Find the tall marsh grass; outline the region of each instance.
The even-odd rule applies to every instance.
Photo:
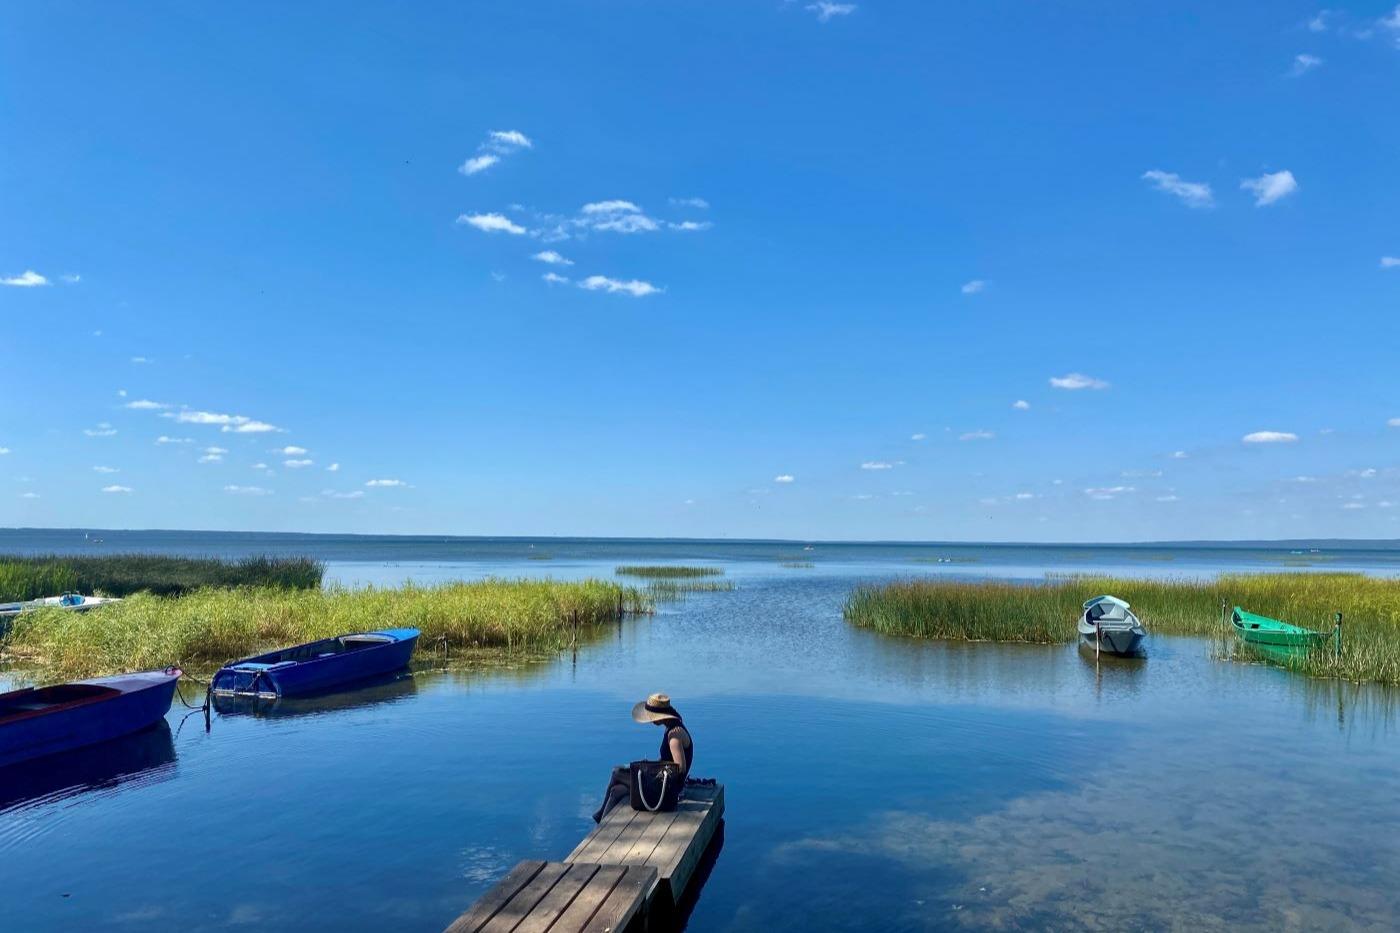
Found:
[[[659,579],[672,578],[689,578],[724,575],[724,569],[720,567],[706,566],[661,565],[621,565],[614,570],[617,575]]]
[[[451,650],[486,648],[527,651],[554,651],[569,646],[582,630],[649,608],[649,598],[636,589],[601,581],[568,582],[495,579],[424,587],[295,590],[267,587],[228,589],[206,588],[178,598],[142,594],[80,614],[49,608],[19,615],[4,642],[5,649],[17,658],[43,664],[54,676],[77,677],[153,668],[179,663],[194,671],[213,669],[225,661],[271,649],[346,633],[400,627],[421,629],[420,651],[440,644]]]
[[[0,556],[0,601],[24,600],[57,595],[67,591],[122,597],[142,591],[160,595],[177,595],[205,587],[261,586],[291,589],[313,589],[321,586],[325,566],[312,558],[256,556],[233,560],[140,554]]]
[[[1031,585],[992,581],[913,580],[857,587],[848,598],[843,611],[848,622],[887,634],[940,639],[1064,644],[1077,638],[1076,623],[1084,600],[1108,593],[1127,600],[1151,632],[1215,638],[1222,656],[1277,665],[1314,676],[1400,685],[1400,581],[1343,573],[1313,574],[1279,573],[1222,576],[1212,580],[1152,580],[1086,576],[1059,576]],[[1334,612],[1345,614],[1342,652],[1336,655],[1330,647],[1283,657],[1264,656],[1236,644],[1232,629],[1222,619],[1221,602],[1318,630],[1331,630]]]

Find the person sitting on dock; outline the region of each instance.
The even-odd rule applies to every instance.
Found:
[[[679,764],[682,780],[689,775],[693,761],[693,741],[679,713],[672,704],[669,695],[655,692],[632,708],[632,717],[635,722],[656,724],[664,729],[658,760]],[[613,771],[602,805],[594,815],[595,822],[600,822],[607,813],[620,804],[629,803],[631,795],[631,766],[617,766]]]

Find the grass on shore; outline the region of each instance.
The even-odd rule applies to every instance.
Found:
[[[259,586],[288,589],[315,589],[321,586],[325,566],[312,558],[256,556],[233,560],[140,554],[118,554],[110,555],[89,555],[0,556],[0,601],[20,601],[58,595],[67,591],[123,597],[142,591],[165,596],[182,594],[206,587]]]
[[[940,639],[1036,643],[1066,643],[1077,638],[1076,623],[1084,601],[1107,592],[1129,601],[1150,632],[1214,638],[1221,656],[1273,664],[1314,676],[1400,685],[1400,582],[1356,574],[1276,574],[1225,575],[1215,580],[1146,580],[1085,576],[1052,577],[1041,583],[1029,585],[992,581],[915,580],[859,587],[849,595],[843,611],[848,622],[887,634]],[[1330,647],[1283,657],[1267,657],[1238,645],[1228,622],[1222,622],[1221,601],[1316,630],[1330,630],[1334,611],[1345,615],[1343,650],[1337,657]]]
[[[720,567],[672,565],[621,565],[614,570],[617,575],[659,579],[674,578],[689,578],[724,575],[724,569]]]
[[[207,588],[178,598],[143,594],[80,614],[50,608],[20,615],[2,645],[15,659],[43,665],[52,679],[90,676],[182,664],[191,672],[207,672],[230,660],[268,650],[346,633],[400,627],[421,629],[420,652],[444,645],[449,652],[489,650],[544,652],[567,648],[582,631],[620,618],[622,613],[649,611],[651,599],[638,589],[596,580],[577,582],[491,579],[426,587],[292,590],[267,587],[228,589]]]

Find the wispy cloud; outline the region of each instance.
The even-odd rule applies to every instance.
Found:
[[[134,410],[162,410],[171,409],[171,405],[146,399],[141,399],[128,402],[123,405],[124,408]]]
[[[1380,268],[1384,269],[1388,269],[1400,267],[1400,257],[1384,256],[1380,258]]]
[[[1184,181],[1178,174],[1155,169],[1144,173],[1140,178],[1153,182],[1154,189],[1173,195],[1192,208],[1208,208],[1214,205],[1213,193],[1208,183]]]
[[[131,487],[116,484],[103,487],[100,491],[107,494],[129,494],[134,491]]]
[[[883,461],[867,461],[860,464],[862,470],[876,471],[889,470],[894,468],[895,464]]]
[[[471,226],[481,231],[490,233],[503,232],[513,235],[523,235],[527,232],[525,228],[515,223],[505,216],[498,213],[485,213],[483,214],[462,214],[457,218],[456,223]]]
[[[93,471],[102,474],[114,474],[119,472],[118,468],[102,465],[92,466]]]
[[[1295,56],[1289,74],[1293,77],[1299,77],[1320,66],[1324,63],[1323,59],[1317,56],[1311,54],[1303,53]]]
[[[1328,30],[1328,26],[1327,19],[1331,12],[1327,10],[1322,10],[1306,23],[1308,30],[1314,33],[1322,33]]]
[[[272,494],[272,490],[257,486],[243,485],[225,485],[223,488],[224,492],[229,494],[251,496],[264,496]]]
[[[524,134],[517,130],[498,130],[489,132],[486,138],[477,148],[478,154],[465,160],[458,168],[458,172],[468,176],[475,175],[500,163],[502,158],[524,149],[533,148],[533,142]]]
[[[92,437],[108,437],[116,435],[119,432],[107,422],[103,422],[98,424],[95,428],[84,429],[83,433],[87,436]]]
[[[322,491],[322,496],[333,499],[360,499],[364,498],[365,493],[361,490],[343,492],[327,489]]]
[[[825,23],[834,18],[850,15],[857,10],[858,5],[853,3],[839,3],[828,0],[818,0],[805,6],[806,11],[813,12],[819,22]]]
[[[340,469],[340,462],[334,462],[326,467],[326,472],[338,472]]]
[[[924,441],[927,437],[926,433],[918,432],[920,433],[915,433],[910,436],[910,441]]]
[[[669,199],[669,202],[672,206],[693,208],[703,210],[709,209],[710,205],[705,199],[697,197],[681,198],[674,197]]]
[[[778,474],[773,479],[773,483],[784,484],[790,484],[795,482],[795,476],[791,474]]]
[[[33,270],[26,270],[17,275],[0,278],[0,285],[15,287],[36,287],[49,285],[49,279]]]
[[[1270,205],[1299,190],[1299,185],[1290,171],[1284,170],[1274,173],[1267,173],[1255,178],[1242,180],[1240,184],[1241,189],[1251,192],[1255,198],[1255,206],[1265,206]]]
[[[698,221],[686,220],[679,222],[671,222],[667,225],[669,229],[684,232],[696,232],[708,230],[713,226],[712,222],[706,221]]]
[[[533,254],[531,258],[537,261],[552,265],[567,266],[575,265],[573,261],[568,259],[556,251],[552,250],[545,250]]]
[[[1025,400],[1018,400],[1013,402],[1011,407],[1016,410],[1024,411],[1032,408],[1029,402]]]
[[[1136,488],[1132,486],[1119,485],[1121,486],[1101,487],[1092,487],[1084,489],[1084,493],[1092,499],[1101,500],[1110,500],[1124,494],[1135,492]]]
[[[265,433],[278,432],[282,430],[274,425],[245,416],[186,409],[162,412],[162,417],[171,419],[179,423],[218,426],[225,433]]]
[[[1290,432],[1270,431],[1266,430],[1249,433],[1242,438],[1242,443],[1255,444],[1289,443],[1298,442],[1298,434]]]
[[[129,361],[135,365],[145,365],[153,362],[150,358],[143,356],[132,356]]]
[[[987,284],[985,280],[975,279],[963,284],[960,289],[961,293],[965,295],[969,295],[981,293],[985,290]]]
[[[193,443],[193,439],[186,437],[174,437],[162,435],[155,440],[156,445],[184,445]]]
[[[279,453],[285,456],[299,456],[308,453],[307,449],[303,447],[292,445],[288,445],[278,449],[274,449],[273,453]]]
[[[585,215],[599,215],[621,213],[641,213],[641,208],[633,202],[618,199],[586,203],[581,209],[581,213]]]
[[[224,456],[228,453],[227,449],[215,446],[204,448],[203,454],[198,461],[200,463],[222,463]]]
[[[1110,387],[1109,382],[1077,372],[1073,372],[1061,377],[1050,377],[1049,384],[1055,388],[1074,391],[1081,390],[1104,390]]]
[[[6,447],[0,447],[0,456],[7,455],[11,452],[10,448]]]
[[[989,440],[995,437],[994,432],[980,429],[961,434],[958,440],[963,441]]]
[[[567,284],[570,280],[569,278],[551,271],[544,273],[541,277],[545,282],[552,285],[557,284]]]
[[[399,479],[375,479],[366,482],[364,486],[372,488],[398,488],[407,487],[409,484]]]
[[[1172,459],[1181,460],[1188,459],[1189,456],[1187,452],[1183,450],[1178,450],[1171,453],[1170,456]]]
[[[631,280],[625,281],[614,279],[600,275],[592,275],[580,282],[579,286],[585,290],[594,291],[604,291],[610,293],[624,293],[638,298],[660,293],[661,289],[648,282],[640,280]]]
[[[30,491],[21,494],[20,498],[29,500],[33,500],[41,498],[40,494]]]
[[[314,461],[310,459],[288,459],[283,461],[283,465],[290,469],[301,469],[314,465]]]
[[[78,284],[82,280],[81,275],[74,273],[60,274],[60,279],[67,284]]]
[[[574,223],[597,231],[630,234],[653,232],[660,229],[660,224],[643,212],[640,206],[630,201],[618,199],[586,203],[581,209],[581,217]]]

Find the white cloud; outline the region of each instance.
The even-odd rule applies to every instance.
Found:
[[[468,176],[476,174],[489,168],[500,162],[500,156],[488,153],[469,158],[458,168],[459,172]]]
[[[866,461],[859,466],[863,470],[880,471],[893,469],[894,464],[882,461]]]
[[[1023,411],[1028,410],[1032,407],[1029,402],[1025,400],[1017,400],[1010,406],[1014,409]]]
[[[160,435],[155,442],[158,445],[181,445],[194,443],[192,438],[183,438]]]
[[[303,447],[291,445],[287,445],[282,448],[272,451],[287,456],[297,456],[306,454],[309,451]]]
[[[963,434],[959,436],[959,441],[988,440],[995,438],[994,432],[983,430],[975,430]]]
[[[795,482],[795,476],[790,474],[779,474],[773,478],[773,482],[781,484],[790,484]]]
[[[488,144],[497,147],[506,149],[533,148],[533,142],[519,130],[507,130],[505,131],[491,131],[488,135]]]
[[[541,277],[546,283],[552,284],[566,284],[570,281],[568,277],[552,272],[545,272]]]
[[[1055,388],[1067,390],[1103,390],[1109,388],[1110,384],[1106,381],[1085,375],[1081,373],[1074,372],[1062,377],[1053,377],[1049,379],[1049,384]]]
[[[1314,483],[1318,481],[1316,477],[1305,475],[1300,475],[1292,478],[1292,482],[1307,484]]]
[[[162,416],[181,423],[219,426],[224,433],[257,433],[278,432],[282,430],[273,425],[244,416],[193,410],[183,409],[177,412],[163,412]]]
[[[622,281],[599,275],[592,275],[579,283],[579,287],[592,291],[602,290],[611,293],[625,293],[637,298],[659,293],[663,290],[647,282],[639,280]]]
[[[378,488],[391,488],[406,487],[410,484],[398,479],[375,479],[365,483],[365,487]]]
[[[93,471],[102,474],[114,474],[119,472],[119,469],[108,466],[100,465],[92,467]]]
[[[0,285],[16,287],[36,287],[50,284],[46,277],[32,270],[26,270],[18,275],[0,278]]]
[[[1030,500],[1037,498],[1036,494],[1027,492],[1023,492],[1015,494],[1014,499],[1023,501]]]
[[[263,462],[259,462],[251,465],[251,469],[256,470],[268,470],[269,468],[267,463]]]
[[[1283,443],[1292,443],[1298,441],[1298,435],[1290,432],[1268,431],[1258,431],[1246,435],[1242,438],[1242,442],[1250,444]]]
[[[466,224],[484,232],[504,232],[514,235],[522,235],[526,233],[526,229],[501,214],[495,213],[486,213],[484,214],[461,214],[455,221],[459,224]]]
[[[153,361],[151,359],[143,356],[134,356],[130,358],[130,363],[140,365],[148,364]]]
[[[659,229],[658,223],[647,215],[636,213],[624,213],[614,215],[593,223],[591,228],[597,231],[612,232],[631,234],[643,232],[653,232]]]
[[[1207,208],[1214,205],[1213,196],[1210,184],[1184,181],[1178,174],[1155,169],[1144,173],[1141,178],[1152,182],[1155,189],[1172,195],[1178,198],[1190,208]]]
[[[1290,73],[1291,76],[1296,77],[1300,76],[1320,66],[1324,63],[1323,59],[1314,55],[1303,53],[1295,56]]]
[[[967,295],[980,293],[985,290],[987,284],[984,280],[974,279],[963,284],[960,290],[962,294]]]
[[[1324,10],[1314,16],[1307,24],[1308,30],[1315,33],[1321,33],[1326,31],[1328,27],[1326,20],[1330,11]]]
[[[1166,494],[1155,497],[1155,501],[1160,502],[1174,502],[1179,500],[1178,496],[1174,494]]]
[[[101,489],[102,493],[113,494],[128,494],[133,492],[133,488],[121,485],[109,485]]]
[[[911,441],[922,441],[926,439],[927,435],[921,432],[912,434],[910,438]]]
[[[1240,188],[1249,191],[1255,196],[1255,206],[1267,206],[1297,191],[1299,186],[1291,172],[1286,170],[1273,173],[1267,173],[1256,178],[1241,180]]]
[[[541,262],[553,265],[570,266],[574,265],[573,261],[566,258],[556,251],[552,250],[545,250],[534,254],[531,258]]]
[[[60,274],[60,279],[67,284],[77,284],[81,282],[81,275],[74,273]]]
[[[673,198],[669,198],[669,203],[674,206],[695,208],[703,210],[708,209],[710,205],[705,199],[697,197],[683,198]]]
[[[41,498],[40,494],[31,491],[29,492],[25,492],[20,495],[20,498],[24,499],[33,500]]]
[[[84,429],[84,435],[91,437],[107,437],[116,435],[119,432],[108,423],[103,422],[98,424],[96,428]]]
[[[1347,510],[1358,510],[1366,508],[1365,504],[1360,502],[1352,501],[1343,504],[1340,508]]]
[[[694,232],[708,230],[713,226],[712,222],[706,221],[697,221],[688,220],[677,223],[668,223],[669,229],[684,232]]]
[[[1389,427],[1396,428],[1400,428],[1400,417],[1397,417],[1388,419],[1387,424]]]
[[[364,493],[361,489],[347,492],[338,492],[330,489],[322,490],[322,496],[334,499],[360,499],[364,497]]]
[[[272,494],[272,491],[262,487],[256,486],[234,485],[226,485],[222,488],[226,493],[238,495],[263,496]]]
[[[123,405],[124,408],[134,410],[165,410],[173,407],[167,404],[145,399],[129,401]]]
[[[1380,268],[1387,269],[1400,267],[1400,257],[1384,256],[1380,260]]]
[[[1113,486],[1111,487],[1093,487],[1084,489],[1084,493],[1093,499],[1100,500],[1109,500],[1123,494],[1135,492],[1135,487],[1131,486]]]
[[[283,461],[285,467],[292,469],[299,469],[315,465],[312,459],[289,459]]]
[[[1178,450],[1173,452],[1170,456],[1173,459],[1181,460],[1188,459],[1189,456],[1187,452],[1182,450]]]
[[[630,201],[615,199],[588,203],[582,206],[581,212],[586,215],[614,214],[619,213],[640,213],[642,208]]]
[[[816,2],[806,5],[805,9],[814,13],[818,21],[824,23],[835,17],[850,15],[859,7],[853,3],[839,3],[828,0],[818,0]]]
[[[340,470],[340,466],[339,462],[335,462],[326,467],[326,472],[337,472]]]
[[[225,433],[259,433],[280,432],[281,429],[268,423],[250,419],[233,425],[225,425],[220,430]]]
[[[7,455],[12,451],[7,447],[0,447],[0,455]]]

